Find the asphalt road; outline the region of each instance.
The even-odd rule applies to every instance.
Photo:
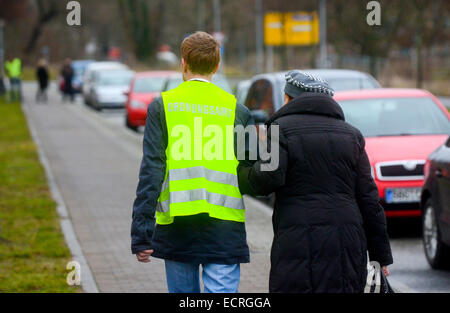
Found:
[[[388,229],[390,234],[394,260],[394,264],[390,267],[391,273],[390,279],[393,285],[402,292],[450,292],[450,271],[437,271],[430,268],[425,258],[420,235],[421,229],[420,220],[390,220],[388,224]],[[77,107],[77,114],[91,121],[95,119],[101,124],[108,125],[107,129],[113,129],[127,134],[122,138],[118,138],[117,141],[127,138],[134,142],[142,139],[142,129],[137,133],[130,130],[126,129],[124,119],[124,110],[107,110],[99,112],[91,109],[83,104],[81,98],[77,98],[75,104],[62,104]],[[269,247],[264,247],[261,245],[267,245],[266,241],[257,241],[261,238],[249,238],[252,250],[257,252],[268,251]],[[126,149],[133,149],[133,155],[141,155],[140,147],[129,142],[122,142]],[[255,223],[247,227],[257,228],[258,224]],[[28,92],[26,96],[32,96],[32,92]],[[23,86],[26,88],[34,88],[30,86]],[[255,234],[264,230],[258,230]],[[257,202],[252,200],[252,203]]]

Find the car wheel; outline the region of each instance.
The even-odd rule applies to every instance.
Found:
[[[441,240],[439,228],[437,221],[436,214],[433,203],[431,198],[426,201],[424,208],[422,220],[422,232],[423,244],[427,260],[431,267],[435,269],[442,269],[450,267],[450,248],[446,246]]]
[[[137,131],[138,129],[138,127],[133,125],[129,122],[129,120],[128,113],[125,117],[125,123],[128,128],[134,131]]]
[[[94,99],[92,102],[92,106],[94,110],[99,111],[99,112],[102,111],[102,108],[100,104],[97,99]]]

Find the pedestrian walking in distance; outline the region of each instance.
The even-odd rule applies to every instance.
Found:
[[[177,88],[165,92],[149,105],[143,144],[143,154],[132,218],[131,234],[132,240],[131,249],[140,262],[150,262],[150,256],[165,260],[166,278],[169,292],[200,292],[200,267],[205,292],[237,292],[240,279],[240,263],[249,263],[249,250],[246,240],[244,204],[238,186],[237,169],[238,163],[251,164],[246,161],[237,161],[236,156],[227,158],[225,148],[229,142],[225,133],[215,147],[224,147],[216,158],[205,158],[208,142],[206,138],[198,145],[193,144],[203,132],[215,127],[232,131],[234,125],[248,126],[253,121],[248,110],[243,106],[237,105],[235,97],[211,83],[212,75],[218,70],[220,58],[220,46],[217,40],[205,32],[197,32],[184,39],[181,46],[183,81]],[[184,144],[180,147],[180,130],[189,134]],[[236,148],[236,140],[232,144],[231,149]]]
[[[64,62],[63,66],[61,70],[61,76],[63,77],[64,81],[64,87],[63,100],[64,100],[68,97],[72,103],[74,100],[74,92],[72,84],[73,77],[74,75],[74,71],[71,64],[72,63],[70,58],[66,58]]]
[[[22,97],[21,84],[22,60],[16,57],[15,59],[9,60],[5,62],[5,67],[6,73],[9,79],[10,85],[10,91],[9,93],[11,102],[21,101]]]
[[[271,250],[271,265],[269,287],[269,292],[310,293],[359,293],[364,291],[367,275],[367,251],[371,261],[377,261],[383,268],[385,275],[389,274],[387,266],[393,262],[386,226],[386,220],[383,208],[379,204],[378,191],[371,174],[371,169],[365,150],[365,141],[359,130],[346,123],[342,109],[332,98],[333,90],[322,79],[294,69],[286,75],[284,106],[267,121],[269,142],[273,140],[271,126],[279,125],[279,166],[273,171],[262,171],[261,165],[271,160],[257,161],[251,167],[240,163],[238,172],[241,194],[268,195],[274,192],[276,196],[273,217],[274,238]]]
[[[38,66],[36,72],[36,77],[39,85],[38,88],[36,96],[36,102],[47,102],[47,91],[48,85],[49,75],[46,62],[45,59],[40,59],[38,63]]]

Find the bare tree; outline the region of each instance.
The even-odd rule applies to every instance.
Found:
[[[396,38],[399,28],[405,21],[410,11],[406,9],[404,3],[399,1],[383,1],[381,5],[383,9],[381,17],[381,25],[369,26],[366,21],[367,10],[366,9],[366,1],[354,0],[329,1],[330,8],[329,23],[329,40],[337,49],[338,53],[343,53],[344,47],[348,49],[359,49],[358,53],[369,58],[369,71],[376,77],[378,74],[377,59],[387,57],[391,49],[392,44]]]
[[[16,19],[24,16],[25,14],[26,9],[28,5],[28,0],[13,0],[15,1],[7,0],[0,0],[0,19],[3,19],[7,21],[15,20]]]
[[[26,45],[24,51],[27,55],[33,51],[45,25],[49,23],[52,20],[60,13],[62,6],[61,7],[62,2],[57,0],[35,0],[34,2],[36,6],[37,10],[37,20],[33,27],[33,29]]]
[[[4,21],[12,21],[25,15],[25,11],[27,6],[27,0],[18,0],[14,1],[4,0],[0,0],[0,95],[3,95],[5,92],[5,88],[3,80],[3,70],[4,64],[3,66],[4,54],[4,44],[3,33]]]
[[[145,60],[150,56],[154,48],[154,44],[151,40],[150,31],[149,14],[148,3],[144,0],[119,0],[118,3],[124,25],[129,37],[129,42],[136,57],[140,60]]]

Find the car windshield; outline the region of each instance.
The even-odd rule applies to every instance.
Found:
[[[161,91],[166,80],[166,77],[143,77],[139,78],[136,78],[134,85],[134,92],[139,93],[155,92],[159,92]]]
[[[113,72],[109,73],[105,73],[99,76],[98,85],[105,86],[120,86],[127,85],[129,84],[132,77],[132,73],[126,72]]]
[[[336,91],[350,90],[369,89],[376,88],[378,87],[374,82],[367,78],[351,78],[349,79],[328,79],[327,81],[332,88]]]
[[[215,85],[224,90],[227,92],[231,93],[231,89],[225,77],[223,76],[218,75],[214,75],[212,81]],[[183,82],[183,80],[180,76],[180,78],[176,78],[170,79],[169,80],[166,87],[166,90],[169,90],[175,88]]]
[[[448,119],[435,102],[430,98],[411,98],[387,98],[365,99],[339,101],[345,115],[346,121],[360,130],[365,137],[388,136],[415,135],[446,134],[450,134],[450,124]]]

